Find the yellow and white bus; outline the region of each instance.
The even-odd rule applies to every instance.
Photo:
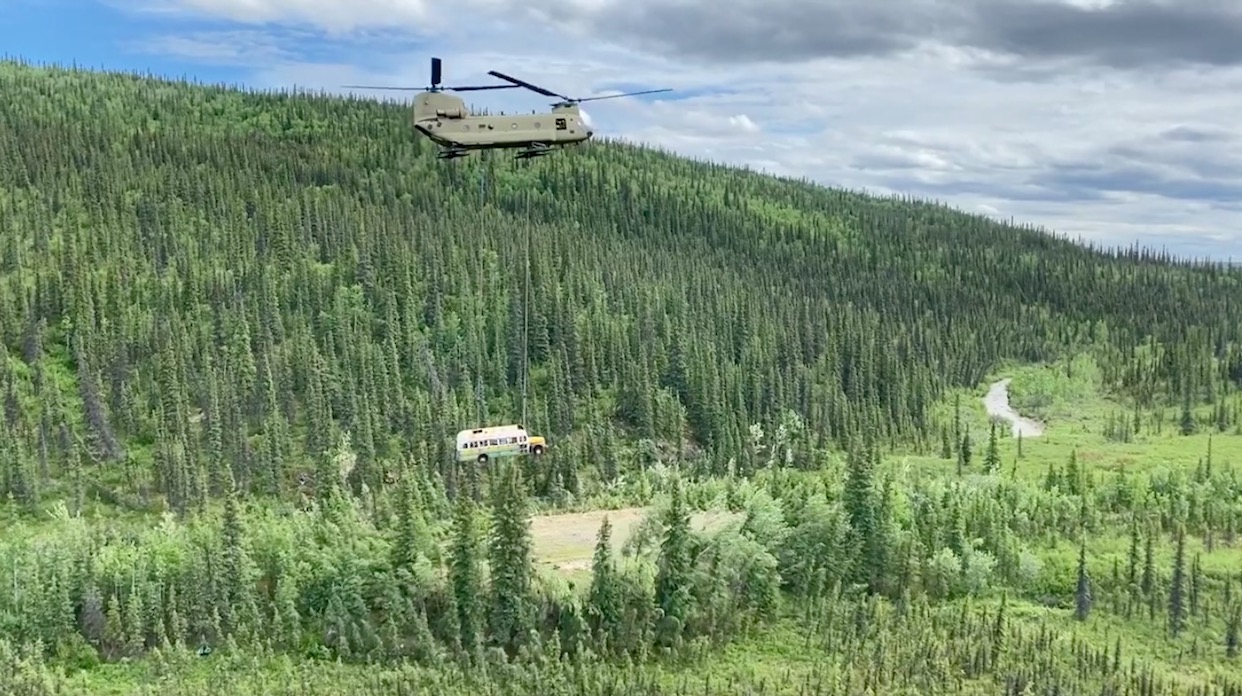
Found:
[[[457,435],[456,447],[458,461],[474,460],[484,464],[492,457],[518,456],[527,454],[542,455],[546,448],[545,438],[541,436],[529,436],[522,425],[505,425],[460,431]]]

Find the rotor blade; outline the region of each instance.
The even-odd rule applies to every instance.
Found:
[[[493,70],[488,72],[490,75],[510,82],[546,96],[553,97],[557,97],[568,100],[570,98],[563,95],[555,93],[527,82],[523,81]]]
[[[500,89],[514,89],[519,87],[519,85],[489,85],[487,86],[476,86],[454,87],[442,87],[441,89],[452,91],[474,91]]]
[[[669,87],[664,89],[660,89],[612,95],[597,96],[574,100],[573,101],[579,102],[593,101],[607,99],[624,97],[672,91]]]
[[[437,57],[431,57],[431,85],[436,86],[440,84],[442,75],[442,66],[441,59]]]
[[[341,88],[356,89],[383,90],[410,91],[420,91],[425,88],[407,87],[379,86],[353,85],[342,85]]]

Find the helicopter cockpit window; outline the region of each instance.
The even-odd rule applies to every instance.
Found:
[[[555,126],[557,130],[563,130],[567,129],[567,124],[565,118],[557,118],[555,122]]]

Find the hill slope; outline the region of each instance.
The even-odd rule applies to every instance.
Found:
[[[848,447],[870,433],[879,441],[937,448],[944,423],[933,407],[950,387],[974,385],[999,361],[1043,361],[1092,342],[1116,346],[1103,368],[1106,384],[1135,390],[1148,404],[1217,399],[1228,382],[1242,382],[1242,274],[1137,255],[1112,256],[926,203],[868,198],[614,145],[591,146],[518,166],[504,157],[445,165],[409,132],[407,112],[389,104],[254,93],[97,73],[0,64],[0,330],[8,354],[0,363],[6,393],[3,490],[31,504],[50,493],[162,496],[179,511],[219,493],[231,475],[257,492],[276,493],[310,477],[343,431],[359,454],[353,478],[374,488],[406,458],[438,462],[451,489],[450,438],[461,427],[520,419],[524,320],[529,321],[529,427],[558,443],[543,491],[562,483],[575,491],[626,468],[610,443],[633,437],[681,443],[700,468],[722,471],[731,456],[752,467],[745,433],[756,422],[770,430],[792,409],[824,445]]]

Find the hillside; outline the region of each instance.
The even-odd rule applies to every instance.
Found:
[[[594,147],[518,167],[505,158],[445,167],[408,131],[408,114],[393,105],[300,96],[265,96],[120,76],[3,66],[0,210],[6,275],[0,283],[0,320],[9,354],[3,377],[11,394],[7,428],[20,465],[5,478],[19,498],[64,482],[73,461],[62,430],[89,438],[87,477],[163,493],[180,509],[223,478],[222,465],[256,490],[282,490],[345,430],[360,454],[356,476],[373,487],[403,453],[443,461],[453,432],[480,422],[519,419],[523,311],[529,312],[530,428],[565,443],[560,463],[580,460],[581,433],[687,441],[718,453],[702,466],[718,469],[744,451],[743,437],[753,422],[771,430],[788,408],[803,414],[811,431],[840,446],[872,427],[883,441],[940,442],[930,408],[950,387],[975,385],[1000,360],[1045,361],[1105,330],[1121,355],[1104,370],[1115,384],[1138,381],[1154,398],[1207,397],[1212,388],[1208,360],[1231,348],[1236,374],[1242,321],[1242,274],[1101,255],[1059,240],[924,204],[866,198],[615,146]],[[1150,335],[1158,344],[1189,337],[1177,350],[1130,365],[1128,353]],[[524,303],[525,240],[530,239],[529,305]]]
[[[947,690],[954,679],[909,646],[933,649],[985,686],[1058,683],[1068,693],[1098,693],[1101,682],[1231,688],[1214,661],[1236,614],[1233,537],[1242,520],[1231,462],[1242,432],[1242,271],[1131,252],[1111,254],[921,201],[873,198],[604,142],[521,164],[504,155],[444,164],[410,131],[408,113],[392,104],[304,95],[268,95],[123,75],[42,68],[0,62],[0,371],[6,411],[0,438],[0,520],[10,523],[0,556],[24,582],[0,589],[0,638],[39,643],[52,659],[89,665],[172,645],[353,661],[463,654],[484,643],[515,652],[523,626],[557,637],[529,649],[578,655],[578,640],[640,660],[684,649],[699,657],[765,621],[792,620],[808,637],[876,662],[802,666],[886,684],[896,660],[914,681]],[[667,530],[720,503],[747,521],[714,537],[685,534],[676,578],[630,558],[610,599],[528,571],[530,550],[484,549],[469,530],[527,514],[518,499],[544,511],[660,504]],[[1197,576],[1191,632],[1197,681],[1185,682],[1165,647],[1147,653],[1165,672],[1097,675],[1080,664],[1108,658],[1116,635],[1106,628],[1033,667],[1022,650],[1053,651],[1047,632],[1082,594],[1063,548],[1080,548],[1096,579],[1097,605],[1142,646],[1161,645],[1136,607],[1182,614],[1163,592]],[[525,376],[529,375],[526,427],[550,437],[551,453],[521,476],[454,464],[451,439],[460,428],[522,420]],[[1059,425],[1038,445],[989,441],[979,386],[1005,368],[1014,371],[1013,408]],[[392,676],[392,680],[480,693],[472,676]],[[1015,622],[1008,653],[981,658],[980,642],[997,640],[1006,610]],[[530,617],[496,609],[524,592],[533,584]],[[630,677],[624,667],[601,667],[590,688]],[[457,560],[519,558],[476,573]],[[465,606],[488,586],[489,619]],[[1193,542],[1193,573],[1168,544]],[[1132,536],[1129,581],[1116,569]],[[1141,539],[1148,546],[1143,581],[1135,576]],[[802,653],[800,633],[772,653]],[[1137,447],[1163,447],[1151,468]],[[260,657],[221,669],[247,675]],[[853,628],[830,619],[836,611],[856,614]],[[850,588],[895,602],[878,608]]]

